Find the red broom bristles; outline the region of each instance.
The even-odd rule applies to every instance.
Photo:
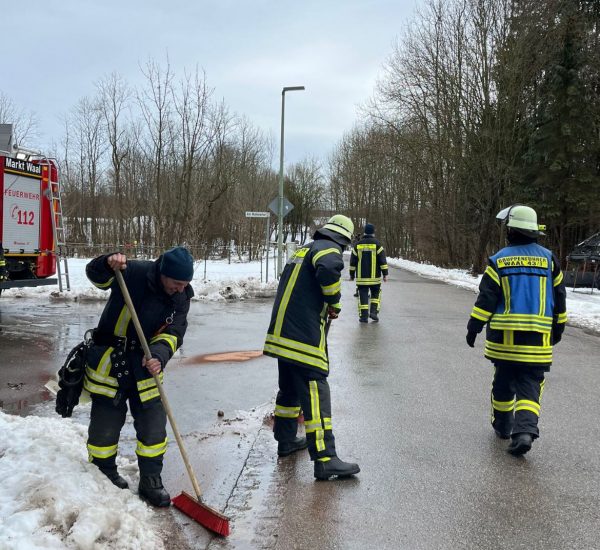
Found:
[[[224,537],[230,535],[229,521],[228,517],[212,509],[199,501],[184,491],[179,495],[172,499],[173,505],[201,525],[210,530]]]

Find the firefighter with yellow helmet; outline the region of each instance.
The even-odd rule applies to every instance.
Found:
[[[285,266],[281,276],[264,347],[264,353],[278,359],[279,387],[275,407],[274,437],[278,442],[278,456],[286,456],[307,447],[314,466],[314,477],[319,480],[326,480],[333,476],[346,477],[356,474],[361,470],[357,464],[343,462],[337,457],[332,426],[330,391],[327,379],[329,372],[329,362],[326,337],[329,320],[337,318],[341,310],[341,275],[344,265],[342,252],[351,242],[354,226],[350,219],[342,215],[335,215],[320,229],[315,232],[313,241],[298,249]],[[302,409],[307,438],[297,437],[298,418]]]
[[[545,381],[545,374],[551,367],[553,346],[561,340],[567,318],[566,309],[566,291],[558,259],[552,252],[537,243],[537,238],[541,233],[535,210],[527,206],[517,204],[500,211],[496,217],[506,225],[508,245],[490,257],[479,287],[479,294],[468,321],[466,341],[473,348],[477,334],[486,326],[485,357],[492,361],[495,368],[491,396],[492,425],[498,437],[512,440],[507,451],[515,456],[523,455],[531,449],[532,443],[539,435],[538,424]]]

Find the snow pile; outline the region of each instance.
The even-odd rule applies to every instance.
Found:
[[[591,289],[578,289],[575,293],[572,288],[567,288],[567,304],[568,324],[591,330],[595,332],[600,332],[600,292],[591,293]],[[465,270],[453,269],[446,269],[426,264],[422,264],[402,259],[388,259],[388,264],[394,266],[414,272],[424,277],[438,280],[477,292],[481,278],[481,276],[475,277]]]
[[[194,278],[191,283],[195,293],[194,300],[216,301],[241,300],[253,297],[270,297],[275,295],[277,284],[276,278],[270,274],[269,283],[261,283],[261,265],[260,261],[246,262],[239,262],[223,260],[210,260],[206,262],[195,262]],[[97,288],[90,283],[85,274],[85,266],[91,259],[74,258],[68,260],[70,286],[72,290],[59,293],[57,285],[9,289],[2,292],[3,297],[12,298],[34,298],[39,299],[48,298],[58,301],[100,301],[107,300],[110,293]]]
[[[121,490],[110,483],[97,468],[88,462],[85,450],[86,428],[70,420],[12,416],[0,412],[0,477],[2,484],[0,495],[0,549],[67,548],[91,550],[118,548],[155,550],[164,548],[161,538],[153,528],[156,523],[152,510],[129,490]]]

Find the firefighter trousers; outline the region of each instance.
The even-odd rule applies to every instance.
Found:
[[[377,284],[373,285],[358,285],[359,297],[358,307],[359,309],[359,317],[367,318],[369,314],[369,309],[373,312],[378,313],[380,310],[381,284]]]
[[[332,429],[330,391],[327,379],[309,370],[280,358],[278,362],[279,376],[279,389],[276,400],[275,409],[274,436],[277,441],[292,441],[296,436],[298,425],[298,418],[302,409],[309,453],[311,460],[336,456],[335,441]]]
[[[116,459],[120,432],[125,422],[127,410],[127,399],[133,417],[137,440],[136,455],[137,453],[140,476],[151,476],[158,475],[162,472],[163,456],[167,447],[166,420],[166,413],[160,400],[153,401],[143,407],[136,389],[131,389],[115,404],[114,400],[92,395],[92,402],[87,445],[90,461],[97,465],[104,472],[114,471],[116,467]]]
[[[541,399],[543,394],[545,381],[545,373],[544,368],[518,365],[496,365],[491,394],[491,415],[492,427],[505,435],[524,433],[529,433],[535,438],[539,437],[538,422],[541,409]]]

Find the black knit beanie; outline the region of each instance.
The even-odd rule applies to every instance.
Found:
[[[180,281],[192,281],[194,271],[193,262],[193,258],[186,248],[179,246],[166,251],[163,255],[160,265],[160,273],[165,276]]]

